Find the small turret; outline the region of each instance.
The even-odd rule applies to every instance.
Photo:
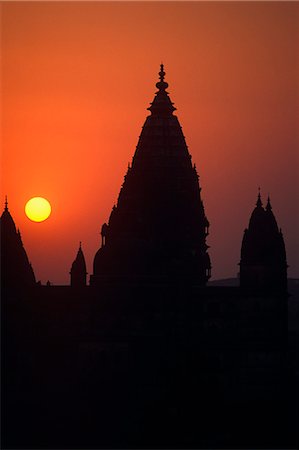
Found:
[[[248,228],[244,232],[241,251],[240,272],[240,286],[251,289],[260,289],[268,291],[285,291],[287,287],[287,268],[285,247],[282,234],[277,225],[276,219],[273,213],[269,196],[265,209],[262,205],[261,197],[259,192],[256,206],[251,215]]]
[[[86,276],[87,276],[85,259],[80,242],[79,247],[79,249],[76,258],[72,264],[70,272],[71,280],[71,286],[77,287],[81,287],[86,286]]]

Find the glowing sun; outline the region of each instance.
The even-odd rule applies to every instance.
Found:
[[[36,222],[41,222],[45,220],[50,216],[51,212],[51,206],[49,202],[49,201],[44,198],[40,197],[35,197],[33,198],[32,198],[26,203],[25,208],[25,212],[28,218],[33,221]]]

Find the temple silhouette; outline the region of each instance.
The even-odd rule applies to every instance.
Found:
[[[93,272],[88,285],[85,259],[81,245],[70,269],[70,286],[42,286],[35,277],[6,201],[1,220],[2,334],[2,391],[2,440],[6,448],[288,448],[296,446],[296,405],[294,369],[289,359],[288,338],[288,315],[287,262],[283,236],[277,224],[269,198],[264,209],[260,191],[241,244],[239,286],[213,286],[208,283],[212,271],[206,239],[209,233],[209,222],[205,214],[198,174],[189,152],[172,102],[166,90],[164,66],[161,65],[156,93],[143,126],[133,158],[108,221],[101,228],[101,246],[94,256]]]
[[[173,113],[175,109],[166,91],[168,84],[164,81],[165,71],[161,64],[160,80],[156,85],[158,90],[153,101],[148,109],[152,113],[146,118],[131,165],[129,166],[119,195],[117,204],[112,210],[108,224],[102,226],[102,246],[95,256],[94,263],[94,272],[91,278],[91,285],[100,285],[101,280],[109,278],[131,278],[164,280],[171,278],[185,278],[187,282],[204,285],[210,277],[211,266],[206,243],[209,223],[205,215],[196,168],[193,164],[178,119]]]
[[[287,267],[285,246],[281,229],[279,230],[274,214],[273,214],[269,196],[268,197],[266,208],[263,208],[260,193],[259,193],[255,209],[254,209],[250,218],[248,229],[245,230],[241,250],[240,273],[240,282],[242,287],[251,288],[269,291],[278,291],[285,292],[287,289]]]
[[[19,229],[17,230],[13,219],[8,209],[7,197],[5,203],[5,207],[1,217],[1,280],[2,286],[9,287],[17,286],[21,287],[26,286],[34,286],[36,282],[33,270],[28,258],[22,242],[21,235]]]

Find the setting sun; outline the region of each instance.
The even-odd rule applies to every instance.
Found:
[[[281,226],[285,234],[290,275],[296,278],[299,270],[297,211],[299,189],[297,172],[298,126],[296,119],[298,108],[298,51],[298,2],[41,2],[1,2],[2,13],[1,68],[4,87],[1,102],[3,117],[1,176],[2,200],[7,192],[14,219],[21,230],[38,279],[59,284],[69,284],[68,267],[72,260],[76,243],[83,239],[87,269],[91,273],[95,249],[99,243],[101,226],[109,220],[112,205],[117,202],[120,186],[135,151],[139,135],[155,92],[160,62],[164,62],[169,95],[177,109],[174,113],[181,123],[192,158],[201,178],[203,201],[212,227],[207,242],[213,265],[212,277],[218,279],[234,277],[240,256],[240,239],[259,186],[264,194],[269,191]],[[46,197],[52,205],[52,215],[39,226],[30,221],[24,211],[25,203],[34,196]],[[229,230],[224,240],[223,230]]]
[[[49,202],[49,201],[44,198],[40,197],[35,197],[33,198],[32,198],[26,203],[25,208],[25,212],[28,218],[33,221],[36,222],[41,222],[45,220],[50,216],[51,212],[51,206]]]

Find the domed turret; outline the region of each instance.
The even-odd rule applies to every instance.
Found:
[[[272,210],[269,196],[265,210],[263,207],[259,193],[256,207],[251,216],[248,229],[245,229],[242,243],[240,267],[240,283],[242,287],[254,289],[277,290],[286,290],[287,280],[287,268],[285,247],[283,237],[281,231],[279,231],[275,217]]]
[[[5,207],[0,220],[1,222],[1,283],[3,287],[12,287],[16,289],[22,288],[28,286],[34,286],[36,283],[34,273],[23,245],[20,232],[16,228],[14,221],[9,211],[7,198],[5,202]]]
[[[101,279],[129,278],[142,279],[189,279],[192,283],[204,285],[210,276],[211,266],[207,250],[206,238],[209,226],[202,203],[197,171],[193,165],[178,118],[173,114],[175,108],[166,91],[168,85],[165,81],[165,72],[162,64],[156,86],[158,90],[149,109],[151,113],[145,120],[132,162],[127,171],[118,199],[117,205],[113,207],[108,223],[102,230],[102,247],[97,253],[94,260],[94,272],[91,278],[91,284],[99,284]]]

